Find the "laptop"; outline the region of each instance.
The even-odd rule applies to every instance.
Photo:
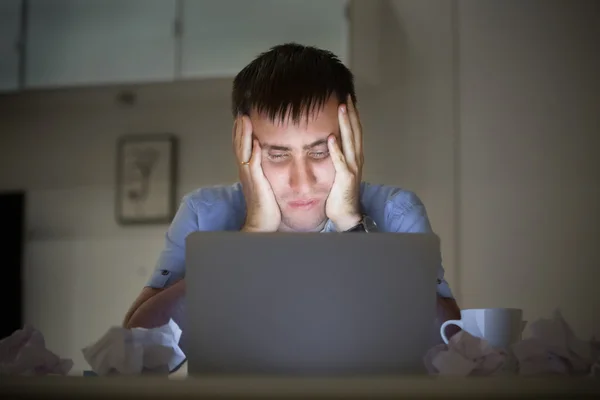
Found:
[[[431,346],[435,329],[437,273],[441,262],[440,241],[436,234],[376,233],[369,234],[196,232],[186,238],[186,351],[189,375],[353,376],[427,373],[422,359]]]

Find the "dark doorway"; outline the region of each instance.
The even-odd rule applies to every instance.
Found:
[[[22,328],[23,324],[23,268],[25,217],[25,192],[2,192],[0,196],[0,217],[3,233],[0,242],[0,253],[2,257],[1,267],[3,288],[0,292],[0,298],[2,306],[2,318],[0,318],[0,339],[10,336],[15,330]]]

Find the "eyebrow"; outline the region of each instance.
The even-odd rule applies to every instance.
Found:
[[[260,146],[261,147],[268,150],[285,151],[290,151],[291,149],[290,147],[286,146],[277,145],[265,143]],[[327,139],[323,138],[313,142],[307,145],[303,146],[304,151],[305,150],[309,150],[315,147],[317,147],[327,143]]]

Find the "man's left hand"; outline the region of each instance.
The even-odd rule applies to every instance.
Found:
[[[328,139],[328,147],[336,172],[333,185],[326,203],[326,215],[335,225],[338,231],[345,231],[357,225],[362,218],[360,210],[360,187],[364,160],[363,149],[362,130],[358,114],[350,96],[348,96],[347,104],[341,104],[338,108],[338,114],[342,146],[340,149],[338,139],[332,134]]]

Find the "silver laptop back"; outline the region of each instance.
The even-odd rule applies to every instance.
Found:
[[[424,372],[423,356],[431,345],[435,318],[437,272],[441,262],[439,238],[434,234],[354,233],[343,234],[301,233],[248,234],[237,232],[194,232],[186,240],[186,350],[189,374],[249,374],[321,376],[419,373]]]

